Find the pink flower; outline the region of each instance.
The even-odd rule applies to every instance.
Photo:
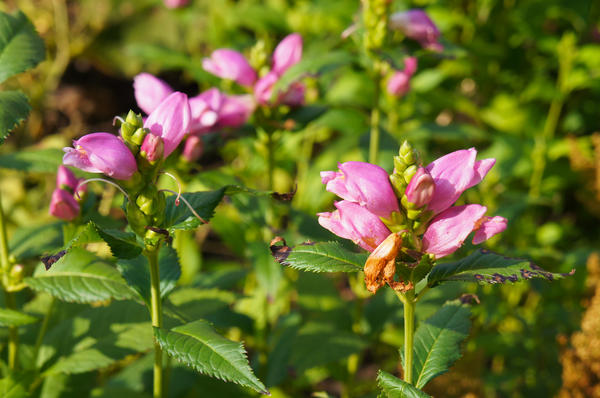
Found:
[[[485,159],[478,161],[475,160],[477,152],[473,147],[467,150],[459,150],[446,155],[429,164],[425,169],[433,178],[435,185],[435,191],[428,205],[428,210],[438,214],[453,205],[463,192],[467,189],[479,183],[485,176],[495,163],[495,159]]]
[[[414,9],[403,12],[398,12],[390,16],[389,26],[391,29],[400,30],[408,37],[419,42],[425,48],[435,51],[440,51],[444,48],[438,41],[440,33],[437,27],[425,12],[419,9]]]
[[[423,168],[419,167],[415,175],[411,179],[406,189],[405,193],[409,203],[412,203],[416,208],[420,208],[430,202],[433,197],[435,190],[435,184],[433,179],[429,173]]]
[[[189,0],[164,0],[164,3],[167,8],[180,8],[185,6],[188,4]]]
[[[179,144],[189,129],[191,121],[191,112],[188,100],[187,95],[179,92],[174,92],[165,99],[160,104],[147,118],[144,123],[144,127],[149,129],[151,134],[161,137],[164,142],[164,158],[168,157]]]
[[[74,219],[79,215],[80,207],[78,202],[74,199],[73,194],[68,191],[64,189],[56,188],[53,192],[51,199],[49,210],[49,213],[54,216],[65,220],[70,221]]]
[[[154,162],[162,158],[164,153],[164,143],[161,137],[153,134],[147,134],[145,137],[140,149],[140,154],[144,157],[150,162]]]
[[[254,110],[256,105],[252,95],[237,95],[229,96],[225,95],[222,106],[219,112],[217,123],[219,127],[237,127],[242,125],[247,121]]]
[[[433,254],[439,259],[452,253],[458,249],[463,243],[471,232],[476,231],[473,243],[478,244],[501,232],[506,228],[507,220],[502,217],[498,216],[492,218],[484,216],[487,207],[476,204],[469,205],[457,206],[449,208],[434,218],[430,223],[423,237],[423,248],[425,252]]]
[[[164,99],[168,97],[174,90],[164,81],[148,73],[140,73],[134,77],[134,94],[139,108],[147,114],[152,113]]]
[[[387,86],[387,91],[392,95],[401,96],[407,93],[410,89],[410,80],[413,74],[415,73],[417,65],[417,59],[414,57],[407,57],[405,60],[405,69],[400,71],[396,71],[388,81]]]
[[[321,172],[322,183],[326,184],[326,190],[335,194],[347,201],[356,203],[375,215],[380,217],[389,218],[392,212],[399,212],[398,201],[391,186],[387,172],[379,166],[364,162],[350,161],[338,165],[340,172],[326,171]]]
[[[256,80],[256,73],[241,53],[230,49],[217,49],[211,54],[210,58],[204,58],[202,64],[203,67],[206,71],[222,78],[236,81],[239,85],[249,86],[253,85]]]
[[[254,95],[256,99],[259,104],[264,105],[271,103],[272,91],[273,87],[279,79],[279,75],[272,71],[259,79],[254,87]]]
[[[58,169],[56,183],[57,188],[75,190],[80,180],[76,178],[72,171],[63,165],[60,165]]]
[[[203,150],[203,143],[201,138],[197,136],[191,136],[186,140],[182,154],[183,158],[187,160],[187,161],[191,163],[197,161],[201,157]]]
[[[302,56],[303,43],[302,38],[298,33],[292,33],[284,38],[275,49],[273,53],[273,58],[272,71],[279,76],[283,75],[287,69],[299,62]]]
[[[134,156],[126,145],[117,137],[111,134],[103,132],[99,132],[86,135],[78,140],[73,141],[74,148],[64,148],[65,154],[63,158],[63,163],[80,169],[88,172],[97,173],[102,173],[110,177],[121,180],[128,180],[137,170],[137,165]]]
[[[391,232],[376,215],[370,212],[365,208],[355,203],[344,200],[334,204],[337,210],[331,213],[318,213],[318,220],[319,224],[333,233],[343,238],[351,240],[362,248],[371,252],[377,248],[381,242],[385,240]]]
[[[218,120],[220,111],[224,101],[225,97],[217,88],[211,88],[194,97],[189,99],[189,103],[191,111],[191,116],[192,120],[190,128],[190,134],[202,134],[210,131],[214,127]]]

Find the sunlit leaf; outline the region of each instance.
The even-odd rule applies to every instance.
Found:
[[[50,148],[45,149],[25,149],[1,155],[0,156],[0,168],[10,169],[28,172],[55,173],[62,162],[63,153],[60,149]]]
[[[20,326],[28,324],[37,322],[38,318],[32,316],[24,313],[9,309],[4,308],[0,308],[0,327],[5,327]]]
[[[35,66],[44,59],[45,55],[44,43],[35,30],[32,24],[22,12],[18,12],[12,15],[0,12],[0,83],[12,76]]]
[[[377,381],[380,388],[387,398],[430,398],[430,396],[412,385],[384,371],[380,370],[378,374]]]
[[[165,218],[164,225],[169,231],[194,229],[203,223],[197,218],[186,205],[181,198],[178,205],[176,205],[176,196],[169,196],[166,201]],[[181,195],[183,199],[187,200],[196,213],[204,220],[208,221],[212,216],[216,207],[222,199],[225,193],[226,188],[224,187],[213,191],[186,193]]]
[[[368,255],[355,253],[349,251],[345,249],[337,242],[330,242],[303,244],[291,248],[285,245],[277,245],[275,241],[271,246],[271,250],[276,260],[280,263],[301,270],[315,272],[353,272],[362,271]]]
[[[253,373],[249,365],[242,343],[231,341],[216,333],[209,323],[203,320],[199,320],[168,330],[155,327],[155,336],[160,345],[169,355],[193,368],[198,372],[227,381],[231,381],[250,388],[261,393],[268,394],[264,385]]]
[[[488,251],[484,249],[479,249],[467,257],[455,262],[443,263],[435,266],[428,277],[428,285],[434,286],[447,281],[485,282],[491,284],[503,284],[507,282],[516,282],[534,278],[545,279],[549,281],[557,280],[573,274],[574,270],[569,273],[552,273],[544,270],[530,261],[523,259],[510,258],[494,253]]]
[[[23,93],[16,91],[2,91],[0,94],[0,144],[2,144],[11,131],[20,123],[26,119],[31,108],[26,97]]]

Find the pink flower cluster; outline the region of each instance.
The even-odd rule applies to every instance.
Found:
[[[495,159],[476,160],[477,151],[472,148],[451,153],[436,160],[427,166],[419,168],[408,184],[405,194],[412,207],[421,207],[432,215],[421,241],[422,251],[441,258],[454,252],[461,246],[471,232],[475,232],[473,243],[478,244],[501,232],[506,228],[507,220],[500,216],[490,217],[485,215],[487,207],[477,204],[453,206],[463,192],[481,181],[495,163]],[[378,166],[361,162],[347,162],[339,165],[340,172],[325,171],[320,174],[327,190],[339,196],[344,200],[335,203],[336,212],[318,214],[321,225],[340,237],[351,240],[366,250],[373,252],[392,232],[381,219],[392,220],[394,212],[399,212],[398,199],[395,194],[386,171]]]
[[[410,89],[410,80],[413,75],[416,71],[417,67],[417,59],[414,57],[408,57],[404,60],[405,68],[402,70],[395,71],[388,81],[386,87],[389,94],[397,96],[402,96],[406,94]]]
[[[60,165],[57,173],[56,186],[53,192],[50,204],[49,213],[54,216],[69,221],[74,219],[80,214],[80,206],[77,197],[85,192],[86,188],[85,185],[78,187],[79,184],[82,180],[76,178],[74,174],[66,167],[62,165]]]
[[[305,86],[299,82],[292,83],[287,91],[283,93],[279,93],[273,102],[272,98],[274,85],[288,69],[300,61],[302,54],[302,37],[296,32],[285,37],[278,45],[273,52],[271,69],[262,77],[258,78],[258,74],[250,65],[242,54],[232,49],[218,49],[213,52],[210,57],[203,60],[203,68],[207,71],[222,78],[235,81],[239,84],[253,89],[254,97],[257,103],[261,105],[272,105],[283,104],[293,106],[303,105]]]

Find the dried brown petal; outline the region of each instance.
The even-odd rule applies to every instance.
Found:
[[[367,260],[364,267],[365,279],[366,286],[369,291],[374,293],[387,281],[393,282],[393,278],[395,273],[395,261],[402,243],[402,239],[398,233],[392,233],[373,251]]]

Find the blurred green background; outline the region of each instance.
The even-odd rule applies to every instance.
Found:
[[[236,89],[202,70],[201,62],[214,48],[231,47],[247,54],[259,40],[269,52],[288,32],[300,32],[304,39],[304,59],[316,61],[332,53],[332,66],[306,79],[309,117],[294,130],[277,132],[275,189],[283,193],[298,187],[292,202],[275,205],[275,216],[267,199],[235,196],[219,207],[213,221],[193,234],[182,231],[175,243],[183,266],[182,288],[169,299],[195,315],[211,320],[231,338],[245,340],[254,369],[276,397],[302,397],[318,391],[345,397],[375,397],[374,379],[378,368],[396,372],[402,337],[401,305],[388,288],[374,296],[362,293],[360,277],[300,273],[273,263],[267,245],[274,235],[284,235],[290,244],[336,238],[317,224],[315,213],[332,209],[333,195],[325,191],[318,172],[337,169],[337,162],[367,159],[369,115],[374,89],[361,63],[356,37],[342,39],[339,34],[359,18],[359,0],[318,1],[252,0],[226,1],[191,0],[187,7],[172,10],[155,0],[123,1],[8,0],[0,4],[0,11],[23,10],[46,42],[48,58],[32,72],[8,81],[6,87],[19,87],[29,95],[33,108],[29,121],[0,148],[0,187],[13,235],[34,224],[54,222],[47,212],[60,150],[85,132],[112,131],[112,117],[136,108],[131,78],[142,71],[155,74],[191,96],[214,85],[233,93]],[[392,1],[393,11],[423,7],[442,31],[443,53],[433,53],[406,46],[389,55],[400,60],[404,54],[416,53],[420,63],[406,97],[385,99],[380,164],[391,172],[392,158],[405,138],[420,150],[425,164],[443,154],[460,148],[477,147],[480,158],[496,157],[497,163],[483,183],[463,194],[465,202],[486,204],[490,213],[508,218],[508,229],[486,245],[508,256],[525,257],[553,273],[577,270],[575,276],[552,284],[541,280],[510,286],[453,285],[434,294],[416,308],[419,319],[427,316],[443,301],[466,292],[478,294],[482,303],[474,307],[474,325],[463,356],[451,372],[435,380],[425,391],[439,397],[545,397],[558,395],[564,382],[560,356],[570,347],[570,335],[579,329],[594,286],[587,279],[586,261],[600,244],[600,136],[593,134],[600,130],[600,2],[589,0],[468,0],[460,1]],[[204,154],[185,179],[187,190],[206,189],[232,183],[266,189],[266,139],[250,125],[240,129],[206,136]],[[67,377],[59,396],[110,396],[110,391],[144,392],[152,360],[143,356],[110,369]],[[196,374],[173,363],[170,397],[247,396],[249,392]],[[16,161],[12,154],[47,149],[43,162]],[[561,396],[582,396],[574,386],[562,389]],[[454,255],[455,259],[473,249],[469,244]],[[37,260],[23,255],[23,261],[33,267]],[[63,304],[65,315],[78,306]]]

